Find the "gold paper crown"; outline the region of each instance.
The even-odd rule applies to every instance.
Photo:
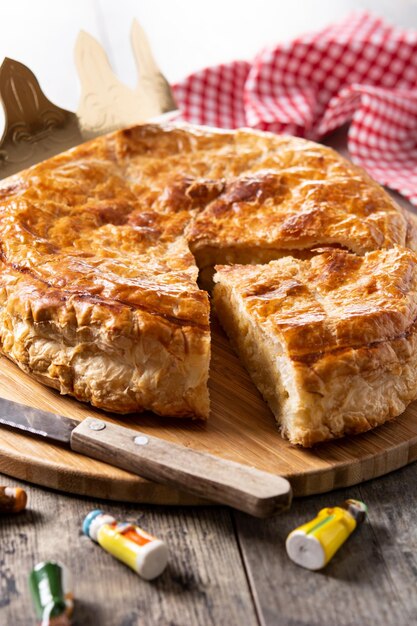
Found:
[[[169,84],[161,72],[154,59],[146,35],[135,19],[131,28],[131,43],[138,73],[138,80],[136,88],[132,89],[121,83],[112,70],[105,52],[99,43],[90,35],[81,30],[77,39],[75,49],[75,60],[81,83],[82,92],[77,113],[84,136],[88,137],[102,134],[146,120],[177,108]]]
[[[113,72],[106,54],[100,44],[90,35],[82,31],[77,38],[75,49],[75,60],[81,83],[81,95],[77,115],[51,103],[43,93],[35,76],[27,66],[6,57],[0,68],[0,95],[5,115],[5,127],[0,143],[0,178],[3,178],[76,145],[92,137],[143,121],[177,108],[169,85],[154,59],[144,31],[135,19],[131,29],[131,42],[138,72],[138,81],[136,89],[131,89],[122,83]]]

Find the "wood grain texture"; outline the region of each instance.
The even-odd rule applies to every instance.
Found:
[[[213,348],[210,383],[212,410],[210,420],[206,423],[191,420],[162,418],[151,414],[143,414],[124,417],[105,414],[36,383],[5,358],[0,358],[0,396],[81,420],[87,416],[99,417],[166,440],[286,477],[290,480],[295,495],[308,495],[358,483],[397,469],[417,458],[417,404],[412,404],[400,418],[363,435],[321,445],[311,450],[304,450],[291,445],[281,438],[272,415],[231,348],[222,332],[216,324],[213,330]],[[125,471],[71,452],[57,446],[0,428],[0,472],[31,482],[72,493],[119,500],[165,504],[195,504],[202,501],[165,486],[155,484]]]
[[[0,624],[18,626],[31,625],[33,612],[27,589],[27,575],[32,566],[43,559],[59,559],[68,565],[72,573],[77,604],[75,626],[199,626],[203,625],[276,626],[409,626],[417,622],[417,556],[415,465],[363,485],[329,494],[296,500],[290,512],[270,521],[259,520],[221,508],[153,507],[111,503],[77,498],[31,486],[0,475],[0,484],[25,487],[29,495],[29,508],[25,514],[2,516],[0,526]],[[120,519],[135,521],[168,542],[170,553],[170,566],[160,579],[148,584],[81,534],[80,526],[85,514],[98,506]],[[360,498],[369,505],[369,521],[355,531],[325,569],[319,572],[311,572],[294,565],[285,554],[284,541],[289,531],[314,516],[321,507],[336,504],[349,497]]]
[[[414,465],[367,484],[321,496],[295,501],[290,512],[271,520],[256,520],[234,511],[239,542],[262,626],[357,626],[373,626],[378,623],[387,626],[406,626],[417,623],[417,537],[415,521],[415,509],[417,502]],[[318,572],[311,572],[296,565],[287,558],[284,545],[287,534],[299,525],[313,518],[321,508],[338,504],[348,498],[358,498],[369,506],[369,520],[356,530],[324,569]]]
[[[27,572],[36,561],[46,557],[61,557],[69,563],[76,583],[78,626],[150,626],[253,625],[257,623],[232,533],[229,514],[225,510],[200,508],[198,512],[173,508],[146,508],[100,503],[116,515],[127,514],[174,543],[175,565],[157,584],[144,583],[122,565],[77,534],[83,514],[98,503],[24,485],[29,490],[31,511],[25,517],[0,519],[0,625],[25,626],[34,622],[27,591]],[[75,110],[77,103],[77,79],[72,60],[73,43],[80,26],[101,38],[121,78],[131,82],[135,72],[126,34],[133,14],[144,24],[163,68],[172,80],[182,78],[188,71],[229,58],[249,58],[270,38],[272,44],[342,17],[351,10],[366,7],[408,28],[416,25],[417,5],[411,0],[398,3],[376,0],[322,0],[318,11],[317,3],[289,3],[266,2],[262,4],[215,1],[203,12],[199,3],[183,0],[181,10],[186,19],[178,19],[178,5],[156,0],[114,2],[110,0],[77,0],[67,5],[42,0],[5,3],[0,24],[2,53],[31,64],[48,96],[58,104]],[[369,625],[406,626],[417,622],[416,504],[415,465],[344,492],[294,502],[294,517],[279,518],[289,529],[314,514],[322,504],[333,504],[341,497],[359,495],[371,506],[371,532],[364,527],[354,535],[324,572],[309,574],[287,561],[281,561],[281,526],[236,515],[237,530],[262,624],[301,626]],[[154,498],[173,503],[180,495],[141,481],[137,487],[121,469],[112,484],[106,475],[107,466],[94,461],[85,474],[77,472],[78,456],[66,457],[67,470],[55,476],[55,485],[60,489],[95,488],[115,498],[121,484],[126,498]],[[0,461],[17,469],[22,438],[15,438],[6,445],[13,455]],[[51,467],[48,480],[60,458],[51,447],[35,447],[31,453],[34,460],[44,452]],[[29,402],[32,388],[13,374],[15,390]],[[23,458],[21,470],[31,480],[42,477],[44,469],[35,465],[29,470]],[[75,405],[57,398],[70,415]],[[252,541],[264,559],[261,570],[259,556],[249,545]],[[16,486],[18,481],[2,478],[0,482]],[[11,368],[10,364],[0,377],[0,385]],[[96,5],[100,7],[98,27],[95,22]],[[55,406],[55,401],[42,400],[48,407]],[[369,458],[376,452],[373,446],[368,451]],[[397,463],[405,461],[401,453]],[[365,558],[372,556],[369,567]]]
[[[32,567],[38,562],[48,559],[58,560],[66,564],[72,574],[76,606],[74,617],[75,626],[171,626],[200,625],[257,626],[257,620],[235,537],[233,524],[228,509],[201,508],[197,510],[178,508],[163,509],[111,504],[68,496],[23,485],[28,490],[29,508],[24,514],[1,517],[0,538],[2,547],[0,559],[0,625],[5,626],[27,626],[34,623],[34,613],[28,591],[27,577]],[[170,551],[169,564],[162,576],[152,582],[146,582],[81,533],[81,525],[86,513],[99,506],[120,520],[128,520],[136,523],[167,542]],[[1,477],[1,482],[15,485],[17,483]]]
[[[86,418],[71,433],[71,446],[72,450],[121,468],[157,482],[224,505],[228,505],[257,517],[268,517],[290,507],[292,496],[292,490],[288,481],[279,476],[201,452],[129,429],[92,418]],[[136,439],[141,440],[141,445],[136,444]]]

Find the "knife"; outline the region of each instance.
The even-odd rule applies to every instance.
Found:
[[[267,517],[289,508],[292,497],[291,485],[285,478],[209,454],[187,448],[141,432],[111,423],[102,419],[87,417],[82,422],[0,398],[0,424],[12,429],[17,429],[68,447],[73,451],[134,473],[146,478],[207,499],[220,504],[228,505],[257,517]]]
[[[90,138],[124,126],[175,111],[176,105],[170,86],[155,62],[146,35],[139,25],[134,21],[131,33],[133,51],[139,73],[138,85],[134,91],[122,85],[112,71],[104,50],[91,36],[81,32],[76,45],[76,62],[82,85],[82,92],[77,114],[60,108],[49,101],[43,93],[35,76],[28,67],[12,59],[5,59],[0,69],[0,98],[5,114],[5,127],[0,142],[0,178],[8,176]],[[269,516],[290,506],[292,494],[290,484],[284,478],[208,454],[200,452],[99,419],[87,418],[82,422],[33,408],[0,398],[0,424],[67,446],[74,451],[135,473],[141,476],[216,502],[228,505],[259,517]]]

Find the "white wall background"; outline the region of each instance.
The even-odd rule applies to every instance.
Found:
[[[85,29],[98,38],[106,49],[112,64],[121,79],[133,86],[136,76],[128,37],[131,19],[136,17],[148,33],[156,58],[169,81],[175,81],[192,71],[213,63],[239,58],[250,59],[261,47],[325,25],[348,14],[350,10],[368,9],[385,17],[395,24],[417,29],[417,0],[163,0],[0,0],[0,57],[9,56],[25,63],[34,71],[48,97],[59,105],[74,110],[78,105],[79,85],[73,59],[74,43],[79,29]]]

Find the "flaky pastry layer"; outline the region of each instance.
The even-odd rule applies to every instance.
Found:
[[[100,137],[9,178],[0,184],[0,339],[2,351],[26,371],[48,385],[106,410],[123,413],[148,409],[164,415],[208,417],[209,407],[207,384],[210,350],[208,295],[196,285],[199,268],[209,284],[215,263],[266,263],[289,254],[303,260],[315,256],[319,246],[328,245],[362,255],[371,250],[390,249],[396,245],[417,248],[414,221],[372,179],[329,148],[300,139],[247,130],[219,131],[187,126],[147,124]]]
[[[214,300],[218,316],[256,384],[273,411],[284,435],[293,443],[310,446],[318,442],[366,431],[402,413],[410,402],[417,398],[417,257],[412,251],[396,246],[392,249],[373,251],[360,257],[342,250],[327,249],[308,260],[299,260],[287,257],[264,266],[219,266],[215,277]]]

